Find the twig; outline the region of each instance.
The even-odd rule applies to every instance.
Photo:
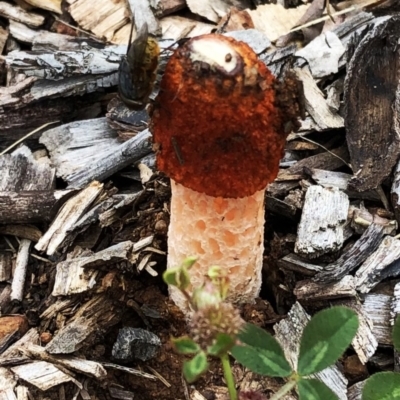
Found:
[[[321,22],[323,22],[336,16],[342,15],[353,11],[361,7],[352,6],[348,8],[322,17],[316,19],[312,21],[306,23],[300,26],[294,28],[289,31],[289,33],[295,32],[300,30],[317,24]]]
[[[163,383],[166,387],[170,388],[172,385],[160,374],[154,369],[151,367],[147,365],[145,366]]]
[[[31,241],[27,239],[22,239],[18,252],[17,256],[15,269],[12,282],[11,289],[10,299],[13,300],[22,301],[23,297],[23,291],[25,282],[27,267],[29,259],[29,252]]]
[[[300,135],[295,135],[298,137],[304,140],[314,144],[320,147],[325,150],[332,155],[337,158],[344,162],[351,170],[352,168],[351,164],[347,163],[344,159],[334,153],[321,144],[310,139]]]
[[[2,152],[1,151],[0,156],[6,154],[7,152],[15,147],[26,139],[33,135],[42,129],[48,126],[49,125],[54,124],[59,122],[61,121],[54,121],[45,124],[37,128],[20,139],[15,142],[7,148]]]

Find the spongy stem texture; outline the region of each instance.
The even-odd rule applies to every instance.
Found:
[[[232,198],[212,197],[188,188],[171,180],[171,217],[168,235],[168,268],[179,266],[186,257],[195,256],[199,258],[190,271],[192,286],[191,290],[202,284],[210,266],[217,265],[229,273],[230,283],[229,300],[236,303],[252,302],[258,296],[261,285],[261,274],[263,253],[264,219],[264,200],[265,190],[258,191],[250,196],[236,199]],[[175,288],[170,288],[170,296],[182,310],[187,311],[189,307],[183,295]]]

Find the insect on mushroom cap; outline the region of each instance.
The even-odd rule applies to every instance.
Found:
[[[168,63],[160,87],[160,92],[155,103],[152,122],[152,130],[157,156],[158,168],[177,182],[187,187],[214,197],[237,198],[248,196],[265,188],[267,184],[274,180],[277,174],[286,136],[284,132],[281,113],[276,104],[274,84],[275,79],[265,65],[248,45],[228,37],[214,34],[209,34],[193,38],[175,51]]]

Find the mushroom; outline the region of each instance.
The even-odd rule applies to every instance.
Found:
[[[192,287],[202,286],[209,267],[216,264],[224,269],[230,278],[230,301],[240,303],[253,301],[258,295],[261,285],[261,273],[263,261],[264,213],[264,202],[266,185],[275,179],[283,152],[286,135],[284,128],[285,115],[278,103],[275,78],[247,44],[216,34],[207,34],[192,39],[177,49],[168,62],[160,86],[160,91],[154,105],[151,127],[156,151],[158,168],[171,178],[171,191],[170,222],[168,234],[168,268],[179,265],[188,256],[198,256],[198,260],[191,270]],[[177,289],[171,288],[170,296],[183,311],[189,309],[186,300]]]

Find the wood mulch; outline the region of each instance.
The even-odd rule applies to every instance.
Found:
[[[290,69],[301,83],[304,115],[299,132],[289,134],[278,177],[266,190],[265,258],[262,290],[255,304],[242,305],[242,316],[275,334],[290,361],[295,363],[300,334],[312,313],[334,304],[344,304],[358,312],[360,328],[350,348],[339,363],[316,375],[342,399],[361,399],[361,387],[371,372],[399,369],[399,358],[392,347],[391,326],[400,309],[399,259],[400,185],[399,65],[400,7],[395,0],[355,0],[330,2],[330,16],[324,12],[324,1],[262,1],[236,0],[222,3],[217,11],[213,0],[131,0],[127,2],[80,0],[0,1],[0,101],[0,399],[87,399],[200,400],[225,399],[227,394],[219,364],[193,386],[185,383],[181,374],[182,358],[171,348],[170,337],[186,334],[186,318],[168,298],[168,290],[161,277],[166,265],[170,191],[168,179],[156,170],[146,111],[129,111],[117,96],[118,67],[129,37],[131,8],[138,27],[147,22],[150,32],[157,35],[162,49],[157,82],[177,40],[217,30],[249,43],[279,80]],[[116,357],[115,348],[125,327],[131,329],[144,341],[139,345],[149,353],[155,345],[156,353],[146,359]],[[281,387],[283,380],[259,377],[235,364],[233,368],[240,389],[253,388],[270,395]],[[297,399],[294,392],[284,398]]]

